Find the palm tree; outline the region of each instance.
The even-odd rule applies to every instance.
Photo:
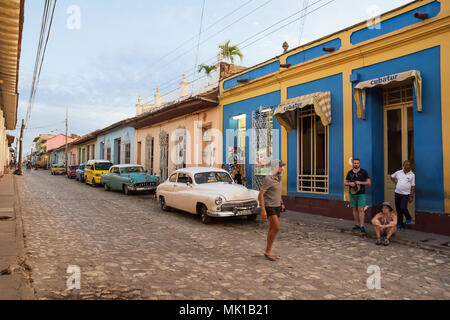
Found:
[[[217,46],[221,51],[222,56],[223,54],[223,58],[227,60],[233,64],[235,56],[238,56],[242,62],[243,56],[243,55],[237,45],[230,46],[230,41],[232,40],[228,40],[225,44]],[[220,52],[219,55],[220,57]]]
[[[209,66],[204,64],[200,64],[198,67],[198,73],[201,73],[203,70],[208,78],[212,76],[211,75],[212,71],[216,70],[216,66],[214,65]]]

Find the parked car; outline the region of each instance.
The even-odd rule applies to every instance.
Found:
[[[86,164],[84,170],[84,177],[85,183],[90,184],[94,187],[98,184],[100,184],[101,175],[102,175],[108,172],[110,168],[113,164],[110,161],[106,160],[89,160]]]
[[[163,210],[167,211],[173,208],[200,215],[203,223],[209,223],[213,217],[247,216],[247,219],[252,220],[256,219],[257,214],[255,210],[259,205],[258,200],[258,191],[250,190],[245,187],[234,182],[232,178],[228,172],[222,169],[201,167],[203,168],[189,168],[179,169],[173,172],[169,177],[169,179],[159,185],[156,192],[156,196]]]
[[[137,191],[155,191],[159,183],[159,177],[155,175],[150,175],[141,165],[129,164],[122,165],[115,165],[110,168],[109,172],[101,176],[101,180],[100,182],[104,187],[107,192],[109,189],[122,190],[127,195]]]
[[[72,165],[71,167],[70,165],[67,171],[67,176],[70,180],[71,179],[76,177],[76,172],[79,167],[78,165]]]
[[[51,169],[51,174],[54,175],[61,174],[65,174],[66,172],[66,168],[65,164],[52,164]]]
[[[82,163],[76,171],[75,179],[78,181],[83,182],[84,182],[84,173],[85,163]]]

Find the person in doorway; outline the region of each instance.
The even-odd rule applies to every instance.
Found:
[[[264,255],[268,260],[274,261],[280,258],[278,256],[274,255],[272,251],[272,247],[276,236],[280,229],[280,225],[279,221],[280,213],[285,211],[285,206],[282,197],[282,192],[281,177],[285,164],[279,160],[271,160],[271,175],[266,176],[261,187],[258,198],[261,210],[261,219],[269,219],[269,225],[266,248]]]
[[[352,160],[353,165],[353,169],[348,172],[344,184],[349,187],[350,205],[352,209],[355,224],[353,228],[355,230],[359,230],[365,234],[364,222],[365,218],[365,210],[366,203],[365,186],[372,184],[368,174],[366,170],[360,168],[360,160],[356,158]]]
[[[240,171],[240,166],[241,165],[237,164],[234,169],[232,175],[233,178],[236,183],[241,185],[243,184],[241,170]]]
[[[409,160],[405,160],[403,164],[403,169],[398,171],[391,175],[391,181],[396,185],[395,192],[395,205],[398,217],[397,229],[399,230],[403,228],[403,215],[406,219],[406,224],[410,224],[412,219],[410,214],[408,210],[408,203],[412,203],[414,199],[415,189],[415,176],[411,169],[411,163]]]
[[[382,210],[371,220],[377,236],[376,245],[380,245],[382,244],[386,246],[390,244],[390,238],[395,234],[396,230],[397,220],[397,216],[394,212],[389,202],[385,202],[381,204]]]

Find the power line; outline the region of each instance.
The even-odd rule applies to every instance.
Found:
[[[256,33],[244,40],[238,43],[237,46],[239,46],[249,41],[259,35],[263,33],[280,24],[286,20],[303,12],[305,12],[303,15],[286,24],[281,27],[276,29],[264,36],[259,38],[256,40],[248,44],[241,48],[242,49],[246,48],[251,45],[261,40],[279,30],[299,20],[300,19],[304,18],[309,14],[316,11],[334,1],[332,0],[317,8],[307,13],[307,9],[325,0],[318,0],[313,3],[305,6],[300,10],[280,20],[268,27],[263,30]],[[161,92],[166,88],[170,87],[173,84],[179,81],[179,76],[178,76],[164,83],[160,87]],[[217,59],[215,55],[202,63],[202,64],[206,64],[210,61]],[[189,73],[189,76],[196,73],[196,69],[190,69],[187,71],[194,71],[191,73]],[[262,5],[268,4],[271,0],[268,1]],[[201,42],[203,43],[212,37]],[[242,17],[235,21],[235,22],[239,21]],[[260,5],[257,9],[261,7]],[[231,26],[232,24],[228,25]]]
[[[204,29],[203,32],[205,32],[209,30],[220,22],[222,21],[236,12],[246,6],[254,0],[249,0],[237,8],[230,12],[224,16],[223,16],[217,20],[215,22]],[[189,43],[193,40],[199,35],[196,34],[191,37],[185,41],[177,47],[164,55],[163,55],[154,62],[152,64],[156,64],[163,60],[175,52],[180,49],[185,45]]]
[[[194,68],[195,70],[197,67],[198,61],[198,57],[200,45],[201,34],[202,32],[203,19],[204,15],[205,3],[206,0],[203,0],[203,3],[201,13],[200,24],[198,36],[197,49],[195,61]]]
[[[243,16],[234,21],[223,28],[217,32],[213,34],[206,39],[201,42],[200,45],[205,43],[217,35],[221,33],[230,27],[239,22],[245,18],[249,16],[261,8],[265,6],[275,0],[268,0]],[[172,59],[171,60],[168,64],[172,64],[175,61],[196,49],[197,47],[198,46],[194,46],[182,53]],[[178,81],[180,77],[176,77],[163,84],[163,85],[170,82]],[[153,66],[157,65],[159,62],[163,60],[164,59],[160,59],[155,63],[154,62]],[[205,32],[206,30],[202,31]]]
[[[41,73],[46,51],[51,29],[57,0],[53,0],[53,6],[51,12],[50,20],[48,20],[51,6],[51,0],[46,0],[44,7],[43,16],[41,25],[41,29],[36,56],[32,83],[28,105],[27,110],[26,118],[25,127],[27,126],[31,115],[32,108],[34,104],[35,95],[39,84],[40,78]]]

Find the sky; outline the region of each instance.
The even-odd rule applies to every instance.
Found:
[[[24,136],[24,155],[29,154],[33,138],[42,133],[65,133],[65,107],[69,107],[69,133],[83,135],[134,115],[139,95],[145,101],[151,100],[158,85],[163,94],[177,88],[185,70],[189,81],[202,76],[192,71],[197,63],[215,64],[219,45],[231,39],[231,44],[240,44],[245,59],[236,63],[248,67],[258,64],[282,53],[282,43],[287,40],[291,49],[366,20],[375,15],[403,5],[412,1],[408,0],[231,0],[224,1],[211,0],[58,0],[44,63],[29,123]],[[21,119],[25,118],[32,79],[44,4],[44,0],[26,0],[25,15],[19,76],[19,102],[17,128],[11,134],[19,136]],[[197,50],[203,3],[204,7],[200,44]],[[79,11],[79,20],[73,20],[75,11],[71,10],[75,6]],[[252,38],[250,37],[279,22],[276,26]],[[290,22],[294,22],[275,32],[267,34]],[[306,14],[302,10],[304,2],[308,3]],[[73,28],[75,21],[79,21],[79,28]],[[301,16],[305,25],[301,31]]]

